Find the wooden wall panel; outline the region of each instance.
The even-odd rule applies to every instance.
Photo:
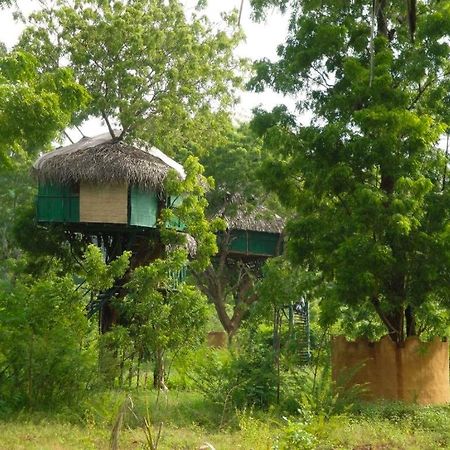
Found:
[[[82,183],[80,185],[80,222],[95,223],[104,223],[127,224],[128,220],[128,210],[127,206],[128,200],[128,188],[127,184],[97,185]]]

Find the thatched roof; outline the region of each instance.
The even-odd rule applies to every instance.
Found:
[[[121,183],[126,182],[157,190],[162,190],[164,181],[169,171],[174,170],[179,174],[180,178],[184,178],[185,174],[182,166],[157,149],[142,142],[129,143],[117,139],[113,139],[108,132],[92,138],[84,137],[77,143],[67,146],[58,148],[41,156],[33,165],[33,172],[40,181],[66,184],[83,181],[96,184],[115,183]]]
[[[264,207],[257,207],[252,212],[247,212],[244,210],[240,210],[232,217],[224,217],[225,220],[229,229],[264,232],[271,233],[282,233],[285,223],[284,219],[278,215],[273,213],[270,214]]]
[[[285,225],[285,219],[271,211],[262,204],[256,206],[245,203],[244,199],[239,194],[234,194],[227,205],[222,208],[218,215],[225,220],[228,229],[274,233],[282,233]]]

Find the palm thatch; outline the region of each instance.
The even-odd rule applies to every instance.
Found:
[[[61,147],[41,156],[33,165],[33,172],[40,182],[44,182],[66,184],[84,182],[95,184],[112,184],[125,182],[158,191],[163,190],[163,183],[169,171],[174,169],[182,179],[185,174],[182,166],[157,149],[142,142],[129,143],[117,139],[113,139],[109,132],[92,138],[84,137],[79,142],[65,147]]]
[[[258,207],[251,211],[240,210],[232,217],[224,217],[228,228],[231,229],[272,233],[281,234],[284,228],[285,222],[283,218],[276,214],[270,213],[266,208]]]
[[[218,215],[224,219],[229,230],[237,230],[263,232],[281,234],[285,225],[285,219],[271,211],[262,204],[256,206],[250,205],[238,194],[234,194],[227,205],[224,206]]]

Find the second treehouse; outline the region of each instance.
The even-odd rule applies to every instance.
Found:
[[[66,230],[69,240],[77,235],[100,246],[108,263],[127,250],[131,250],[130,269],[164,256],[165,247],[161,241],[158,224],[163,209],[177,206],[183,199],[167,194],[164,184],[170,171],[174,171],[180,179],[184,179],[185,173],[182,166],[159,150],[140,142],[127,143],[106,133],[92,138],[85,137],[77,143],[56,149],[43,155],[34,163],[33,170],[39,182],[37,201],[37,222],[42,225],[60,224]],[[123,295],[123,285],[126,280],[122,280],[118,285],[95,299],[91,309],[100,311],[100,328],[102,332],[108,331],[119,319],[111,301],[113,297]],[[175,220],[166,226],[182,231],[184,227],[180,221]],[[195,244],[192,239],[187,239],[190,252],[195,252]]]

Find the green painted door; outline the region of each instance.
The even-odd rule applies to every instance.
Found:
[[[46,184],[40,183],[38,188],[37,205],[37,220],[40,222],[79,222],[79,192],[78,185],[70,185]]]
[[[136,186],[131,186],[130,193],[130,207],[129,224],[131,225],[156,228],[158,209],[158,200],[155,192],[143,189]]]

